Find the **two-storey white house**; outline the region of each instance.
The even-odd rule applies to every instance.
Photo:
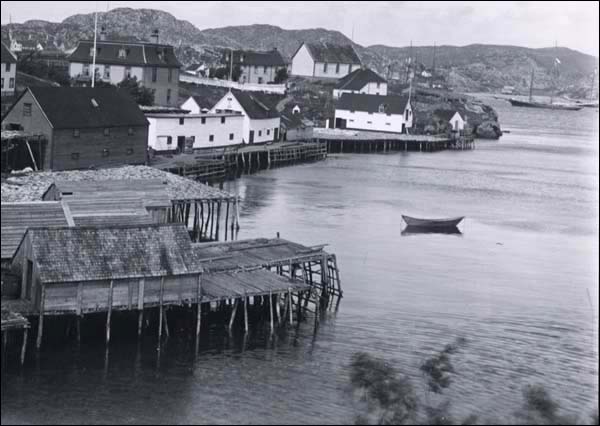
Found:
[[[413,126],[413,112],[410,99],[410,96],[387,96],[364,94],[343,93],[337,103],[335,113],[335,127],[373,131],[400,133],[404,133]]]
[[[244,120],[243,127],[244,143],[260,143],[280,140],[279,136],[281,124],[280,115],[275,107],[259,93],[255,92],[246,92],[235,90],[229,92],[211,109],[211,113],[224,113],[237,112],[242,113]]]
[[[4,97],[14,96],[16,84],[16,70],[17,60],[15,56],[3,42],[1,45],[1,96]]]
[[[182,152],[188,147],[195,149],[222,147],[241,144],[243,139],[243,132],[244,118],[241,113],[230,112],[232,113],[202,113],[196,114],[174,113],[146,113],[146,118],[149,122],[148,139],[148,147],[157,152],[171,152],[175,151]]]
[[[231,52],[225,52],[223,62],[229,66],[231,59],[231,55],[233,52],[233,67],[240,66],[241,74],[238,81],[241,83],[266,84],[275,82],[275,78],[279,69],[287,69],[288,65],[276,48],[270,51],[259,51],[239,50]]]
[[[338,45],[326,43],[305,43],[304,41],[292,57],[292,75],[322,78],[333,78],[338,79],[345,76],[355,70],[361,68],[361,61],[357,53],[351,45]]]
[[[178,102],[180,64],[175,55],[173,46],[155,43],[99,40],[96,44],[96,78],[115,85],[127,78],[136,78],[143,86],[154,90],[154,105],[169,106],[176,106]],[[91,79],[94,53],[94,41],[83,40],[78,43],[76,48],[69,58],[69,76],[85,83]]]
[[[387,96],[387,81],[369,68],[361,68],[352,72],[339,80],[333,91],[333,96],[335,99],[339,99],[343,93],[360,93]]]

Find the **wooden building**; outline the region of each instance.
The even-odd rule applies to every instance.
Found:
[[[367,68],[362,67],[353,71],[349,74],[339,80],[333,91],[333,95],[334,99],[339,99],[343,93],[357,93],[387,96],[387,81],[372,70]]]
[[[169,106],[176,106],[178,102],[179,90],[179,74],[181,66],[175,55],[173,46],[158,43],[158,35],[156,30],[152,36],[156,39],[150,43],[123,41],[105,40],[104,30],[96,44],[96,79],[116,85],[127,78],[134,78],[144,86],[154,91],[154,105]],[[69,70],[71,78],[88,84],[91,79],[94,54],[94,40],[81,40],[69,58],[70,65]]]
[[[238,82],[243,83],[266,84],[275,82],[277,74],[280,69],[287,69],[288,65],[277,49],[267,51],[236,50],[232,52],[228,51],[224,52],[223,64],[229,67],[232,61],[234,68],[239,67],[241,72]],[[230,56],[233,55],[233,60]]]
[[[146,164],[147,157],[148,121],[133,99],[125,92],[112,88],[33,87],[29,87],[18,99],[3,118],[2,127],[19,128],[27,132],[44,135],[48,141],[42,169],[49,170],[64,170],[97,167],[110,167],[128,164]]]
[[[1,67],[0,71],[1,75],[1,98],[14,96],[16,85],[16,77],[17,59],[14,54],[10,51],[4,43],[1,43],[0,60],[1,58]]]
[[[408,129],[412,128],[413,122],[413,111],[411,103],[410,96],[386,96],[365,94],[343,93],[337,103],[335,113],[335,128],[342,128],[382,132],[405,133]]]
[[[295,53],[292,58],[292,75],[319,78],[327,78],[338,79],[343,77],[357,69],[361,68],[361,61],[357,53],[351,45],[339,45],[327,43],[305,43],[301,44]]]

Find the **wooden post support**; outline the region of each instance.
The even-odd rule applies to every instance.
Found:
[[[159,316],[158,337],[158,348],[160,348],[161,340],[162,340],[163,318],[163,310],[164,288],[164,277],[161,277],[160,287],[159,300]]]
[[[170,336],[170,333],[168,323],[168,314],[167,316],[168,311],[168,307],[163,307],[164,314],[164,320],[163,324],[165,333],[167,340]]]
[[[77,343],[80,344],[81,342],[81,315],[78,315],[76,318],[76,335]]]
[[[269,291],[269,302],[270,322],[270,330],[272,334],[274,331],[274,327],[273,308],[273,299],[271,291]]]
[[[238,298],[237,300],[236,298],[234,305],[231,316],[228,329],[229,329],[229,332],[231,332],[233,327],[239,302]]]
[[[23,365],[25,361],[26,352],[26,348],[28,337],[28,328],[26,327],[24,328],[23,337],[23,341],[21,349],[21,358],[20,356],[21,365]]]
[[[200,333],[201,329],[201,318],[202,310],[201,312],[202,290],[202,274],[198,274],[197,284],[196,299],[197,307],[196,330],[196,341],[199,342]]]
[[[280,295],[278,292],[275,296],[276,300],[275,307],[275,312],[278,326],[280,326],[282,321],[281,315],[280,304]]]
[[[292,292],[290,287],[288,290],[288,295],[289,313],[289,321],[290,325],[293,325],[293,309]]]
[[[145,280],[140,278],[138,285],[138,337],[141,337],[143,324],[144,294]]]
[[[249,299],[246,295],[244,298],[244,315],[245,333],[247,334],[249,330],[248,311],[248,305]]]
[[[114,281],[110,280],[109,286],[108,307],[107,313],[106,328],[106,344],[108,345],[110,341],[111,316],[112,312],[113,299]]]
[[[41,284],[40,307],[37,338],[36,345],[36,350],[40,350],[43,336],[43,322],[44,318],[45,300],[45,285]]]

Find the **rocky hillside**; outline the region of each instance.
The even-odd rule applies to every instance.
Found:
[[[552,86],[550,76],[555,56],[561,60],[559,87],[565,94],[580,95],[589,92],[592,74],[598,63],[598,58],[565,48],[551,49],[531,49],[520,47],[475,44],[462,47],[442,46],[436,47],[436,75],[445,80],[447,85],[461,91],[496,91],[506,85],[514,86],[524,93],[528,88],[531,69],[535,70],[537,88],[548,89]],[[159,29],[162,42],[176,46],[178,58],[185,64],[202,61],[214,64],[220,59],[222,48],[270,49],[276,47],[287,57],[291,57],[302,41],[322,41],[347,44],[352,42],[340,32],[320,28],[303,30],[286,30],[275,26],[265,25],[238,26],[200,30],[188,21],[178,19],[166,12],[149,9],[118,8],[99,15],[99,25],[107,28],[110,37],[148,40],[153,29]],[[42,43],[68,51],[74,48],[78,40],[93,37],[93,14],[79,14],[69,17],[59,24],[36,19],[11,26],[13,33],[19,39],[31,38]],[[383,75],[390,76],[392,72],[402,78],[406,74],[405,65],[411,51],[409,47],[391,47],[379,45],[366,47],[354,44],[355,48],[365,63]],[[433,61],[433,47],[413,47],[412,54],[423,68],[430,68]],[[8,38],[8,26],[2,26],[2,39]]]

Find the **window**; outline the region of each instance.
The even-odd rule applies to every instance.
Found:
[[[212,135],[209,135],[209,142],[214,142],[214,135],[210,134]]]
[[[10,72],[11,70],[11,63],[7,63],[6,62],[5,67],[6,72]]]
[[[270,135],[270,129],[267,129],[267,135]]]
[[[183,118],[179,118],[179,125],[184,125],[184,118],[182,117]]]
[[[131,78],[132,76],[132,68],[130,67],[126,67],[125,70],[125,74],[127,78]]]
[[[259,137],[262,136],[262,132],[263,131],[259,130],[258,135]]]
[[[103,132],[104,136],[110,136],[110,129],[108,128],[104,128],[104,131]]]
[[[367,121],[367,124],[372,124],[372,121]]]
[[[206,119],[207,118],[203,117],[201,119],[201,124],[206,124]]]
[[[229,136],[229,140],[233,140],[234,138],[234,133],[230,133]]]
[[[409,120],[408,119],[409,110],[407,108],[405,111],[405,120]]]
[[[133,128],[128,128],[128,134],[129,136],[133,136],[135,133]]]
[[[133,155],[134,151],[133,148],[129,148],[126,150],[126,154],[129,155]]]
[[[170,104],[171,98],[171,89],[167,89],[167,93],[166,100],[167,104]]]
[[[377,89],[381,88],[380,87],[380,82],[377,82],[376,85]]]
[[[340,70],[340,65],[338,62],[336,65],[336,74],[339,74]]]
[[[264,72],[266,75],[267,71],[267,66],[264,66],[263,74]]]
[[[110,153],[109,149],[105,148],[104,150],[103,148],[102,155],[103,157],[107,157],[111,154]]]
[[[157,77],[158,69],[155,67],[153,67],[152,70],[152,82],[157,82]]]
[[[221,124],[225,124],[226,120],[226,117],[221,117]]]
[[[88,64],[84,64],[83,67],[83,75],[86,76],[90,76],[90,65]]]
[[[388,126],[391,126],[391,123],[386,123],[388,122],[384,123]]]
[[[126,50],[124,48],[120,48],[122,49],[119,49],[118,56],[121,60],[122,59],[126,58],[127,54]]]
[[[369,115],[373,115],[373,112],[368,112]]]
[[[354,110],[350,110],[350,113],[355,113],[355,111]]]
[[[104,69],[104,78],[106,79],[110,79],[110,75],[111,71],[110,65],[106,65]]]
[[[32,113],[32,104],[30,103],[24,103],[23,106],[23,116],[26,117],[31,117]]]
[[[168,71],[168,82],[172,82],[173,70],[174,69],[169,68]]]
[[[327,73],[328,68],[328,64],[326,63],[324,63],[323,70],[324,73]]]
[[[79,138],[80,136],[80,130],[78,129],[73,129],[73,137],[75,138]]]
[[[74,160],[79,160],[80,156],[80,153],[75,152],[77,153],[72,153],[71,155],[71,159]]]
[[[167,136],[167,145],[172,145],[172,138],[171,136]]]

